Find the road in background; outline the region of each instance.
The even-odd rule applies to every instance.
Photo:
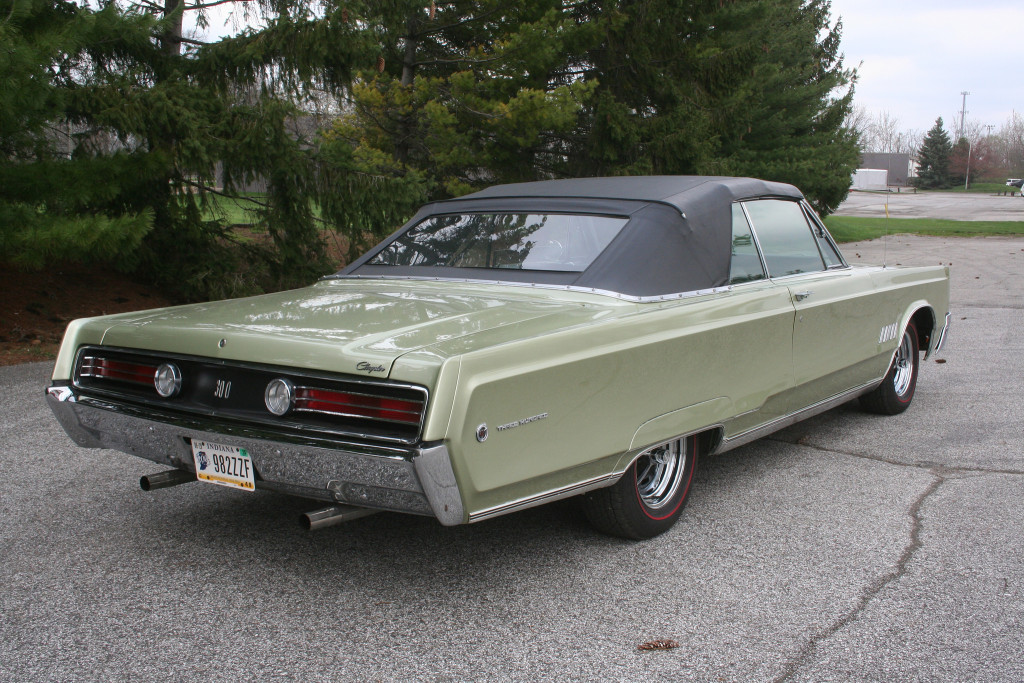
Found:
[[[886,217],[886,209],[890,218],[928,218],[975,221],[1024,221],[1024,199],[1018,194],[1014,196],[1002,196],[975,194],[963,194],[943,192],[874,192],[852,191],[834,213],[841,216],[876,217]]]
[[[427,518],[382,514],[310,534],[299,529],[297,516],[318,505],[268,492],[243,493],[199,483],[145,493],[135,482],[160,467],[117,452],[79,449],[61,431],[44,403],[45,363],[0,369],[0,681],[85,680],[200,680],[395,681],[399,680],[1024,681],[1024,419],[1019,392],[1024,371],[1024,239],[892,238],[842,246],[854,263],[953,264],[953,326],[945,352],[923,364],[914,405],[903,416],[883,417],[862,413],[854,402],[704,463],[679,525],[663,536],[640,543],[607,538],[590,530],[571,500],[463,527],[445,528]],[[676,640],[677,649],[640,652],[638,645],[657,639]]]

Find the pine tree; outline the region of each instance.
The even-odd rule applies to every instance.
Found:
[[[0,55],[0,245],[4,259],[38,263],[57,257],[103,258],[189,297],[206,297],[295,284],[327,270],[323,238],[334,230],[349,242],[351,254],[401,223],[423,200],[453,196],[487,184],[552,177],[651,173],[752,175],[795,183],[825,212],[840,203],[857,159],[854,135],[843,127],[854,74],[843,68],[838,49],[840,25],[830,26],[828,0],[638,0],[631,3],[476,0],[259,0],[264,22],[236,36],[204,44],[182,34],[184,13],[201,13],[223,0],[137,0],[138,5],[101,4],[97,10],[65,0],[0,0],[0,37],[9,48]],[[221,221],[205,219],[203,209],[217,193],[239,198],[252,181],[265,180],[268,192],[258,202],[257,238],[245,240]],[[298,132],[296,125],[309,102],[341,100],[341,118],[326,136]]]
[[[349,170],[386,179],[390,193],[407,201],[375,216],[360,211],[366,241],[395,229],[398,214],[412,212],[413,201],[454,196],[491,184],[548,177],[561,152],[551,149],[551,137],[574,129],[578,109],[593,87],[580,81],[553,83],[548,74],[563,61],[568,42],[584,31],[563,10],[560,0],[508,3],[501,0],[459,0],[443,3],[402,0],[391,3],[379,3],[372,30],[379,42],[380,56],[375,69],[363,69],[352,88],[352,107],[335,125],[325,146],[340,158],[349,159]],[[350,207],[359,197],[343,189],[327,209]]]
[[[113,261],[130,257],[153,224],[153,211],[144,206],[116,207],[111,200],[125,189],[137,189],[136,178],[147,169],[124,153],[101,157],[81,153],[99,142],[89,131],[68,119],[67,112],[80,91],[76,70],[82,69],[81,53],[102,32],[113,23],[120,23],[125,31],[109,48],[113,52],[129,52],[134,46],[132,36],[151,30],[155,22],[144,16],[121,17],[113,6],[94,12],[82,11],[72,3],[31,0],[0,0],[0,132],[0,259],[17,265],[38,267],[51,260],[74,259],[93,261]]]
[[[565,170],[565,175],[602,175],[648,173],[749,175],[792,183],[803,189],[822,212],[829,212],[845,198],[851,173],[858,161],[855,134],[843,126],[851,105],[853,72],[844,69],[839,51],[840,24],[831,27],[828,1],[766,0],[755,2],[704,0],[643,0],[619,5],[591,3],[593,13],[587,20],[603,27],[601,41],[576,58],[587,78],[599,83],[592,107],[587,108]]]
[[[940,116],[926,135],[918,154],[918,176],[920,186],[928,188],[945,188],[951,186],[949,164],[953,148],[948,135],[943,127],[943,121]]]
[[[182,36],[182,14],[205,11],[203,0],[167,0],[161,7],[149,1],[133,7],[104,2],[98,10],[60,0],[0,0],[5,45],[0,80],[4,87],[0,135],[5,154],[0,162],[0,209],[7,217],[0,232],[5,259],[31,263],[58,257],[102,258],[189,298],[221,296],[300,283],[331,269],[325,258],[324,231],[314,212],[315,201],[333,191],[320,169],[325,162],[314,140],[296,133],[293,123],[301,117],[303,101],[316,91],[341,92],[351,81],[353,68],[377,59],[372,38],[346,9],[305,0],[282,0],[265,6],[265,26],[208,44]],[[238,198],[252,180],[265,180],[268,190],[258,204],[257,239],[243,239],[222,221],[205,219],[203,209],[216,193]],[[349,183],[372,188],[372,179],[348,178]]]
[[[452,196],[489,183],[541,178],[633,174],[717,174],[750,175],[791,182],[801,187],[823,212],[831,210],[844,199],[858,158],[855,134],[843,126],[851,104],[853,73],[844,68],[838,50],[841,25],[831,26],[827,1],[643,0],[628,3],[590,2],[565,3],[537,0],[510,8],[496,1],[443,3],[430,12],[421,1],[406,0],[395,15],[382,19],[382,74],[364,74],[354,90],[354,109],[334,131],[381,171],[418,178],[430,197]]]

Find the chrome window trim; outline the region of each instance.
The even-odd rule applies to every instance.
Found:
[[[755,247],[755,251],[758,256],[762,269],[763,277],[759,279],[736,284],[748,284],[752,282],[759,282],[770,281],[771,279],[762,251],[759,241],[753,227],[751,219],[744,205],[745,201],[735,201],[732,206],[738,205],[743,215],[752,238]],[[730,269],[731,267],[731,253],[730,255]]]
[[[819,277],[823,275],[827,275],[838,272],[839,272],[840,268],[825,270],[792,274],[786,275],[782,275],[769,279],[773,282],[783,282],[790,279],[805,277]],[[842,269],[844,272],[848,269]]]
[[[801,200],[801,205],[807,218],[818,227],[820,228],[826,240],[831,246],[833,250],[838,256],[841,264],[827,267],[826,270],[833,270],[850,267],[845,257],[823,222],[806,200]],[[811,227],[813,232],[814,226]]]
[[[763,271],[767,280],[771,281],[772,277],[767,265],[763,250],[756,231],[754,228],[753,222],[746,205],[750,200],[746,200],[737,202],[740,206],[746,220],[749,229],[753,238],[754,243],[761,262]]]

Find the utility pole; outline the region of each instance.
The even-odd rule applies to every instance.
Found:
[[[962,99],[962,108],[960,114],[960,126],[958,138],[958,141],[964,137],[965,116],[967,112],[966,107],[966,97],[972,93],[965,91],[961,91]]]

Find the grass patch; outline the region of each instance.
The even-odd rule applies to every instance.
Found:
[[[222,219],[229,225],[250,225],[256,222],[255,211],[260,206],[250,201],[246,197],[234,198],[211,194],[207,197],[210,206],[204,208],[202,217],[206,220]],[[263,200],[263,194],[252,194],[252,199]]]
[[[1019,192],[1019,188],[1012,187],[1000,182],[980,182],[976,183],[972,183],[967,190],[961,185],[952,188],[939,190],[920,190],[918,191],[937,192],[943,192],[967,194],[982,194],[993,195],[1005,191]]]
[[[842,216],[829,216],[824,220],[829,231],[837,242],[853,242],[879,238],[887,234],[913,234],[937,236],[961,236],[965,237],[1003,235],[1024,235],[1024,221],[963,221],[919,218],[909,219],[877,218]]]
[[[222,219],[230,226],[251,226],[257,223],[257,210],[262,208],[260,203],[265,202],[267,196],[262,193],[250,193],[241,195],[237,198],[211,194],[207,197],[209,204],[202,211],[203,220],[211,220]],[[313,204],[312,209],[313,217],[318,218],[322,215],[319,205]]]

